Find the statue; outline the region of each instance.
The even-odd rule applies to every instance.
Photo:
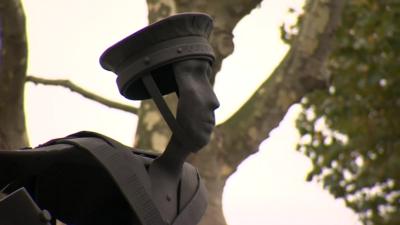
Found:
[[[197,170],[185,161],[189,154],[197,152],[208,143],[215,124],[214,110],[219,107],[219,103],[213,91],[209,80],[212,70],[211,65],[215,57],[208,40],[212,27],[212,20],[208,15],[199,13],[185,13],[172,16],[150,25],[131,35],[107,49],[99,59],[102,67],[117,74],[117,82],[120,93],[128,99],[139,100],[153,98],[173,134],[163,154],[157,155],[125,146],[116,141],[97,133],[83,131],[63,138],[54,139],[31,150],[0,151],[0,188],[8,194],[22,187],[26,189],[40,208],[48,210],[53,217],[52,224],[58,219],[68,224],[79,225],[165,225],[169,224],[180,225],[198,224],[207,206],[206,190]],[[174,92],[179,96],[176,117],[171,113],[162,96]]]

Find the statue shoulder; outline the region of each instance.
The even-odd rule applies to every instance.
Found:
[[[99,139],[103,141],[111,146],[115,148],[121,149],[128,150],[132,152],[137,155],[143,156],[151,158],[155,158],[159,156],[161,154],[157,152],[156,151],[144,149],[134,148],[125,145],[107,136],[95,132],[87,131],[81,131],[70,135],[63,139],[80,138],[92,138]]]

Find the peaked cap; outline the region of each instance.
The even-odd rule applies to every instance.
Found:
[[[141,78],[155,70],[161,68],[157,76],[153,75],[158,87],[163,95],[176,91],[176,87],[173,70],[169,69],[162,70],[162,67],[181,60],[197,58],[201,59],[205,59],[213,62],[215,58],[212,48],[208,41],[213,25],[212,18],[206,14],[200,13],[184,13],[171,16],[150,25],[136,32],[115,44],[106,50],[100,58],[100,63],[103,68],[117,74],[117,83],[120,93],[128,99],[141,100],[151,98],[143,84]]]

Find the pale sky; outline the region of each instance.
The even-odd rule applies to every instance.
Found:
[[[118,93],[114,75],[101,69],[98,62],[99,55],[109,46],[147,24],[147,8],[145,0],[80,0],[40,0],[24,0],[27,21],[29,48],[29,59],[28,74],[55,79],[69,79],[91,91],[123,103],[136,105],[139,103],[126,100]],[[357,218],[341,201],[336,200],[318,184],[305,182],[305,177],[311,165],[306,157],[294,150],[299,137],[294,125],[294,120],[299,110],[299,106],[293,106],[278,128],[272,131],[269,139],[263,142],[258,153],[253,155],[240,165],[236,173],[229,178],[224,193],[224,212],[229,225],[359,225]],[[234,32],[235,53],[224,61],[222,69],[217,79],[215,89],[222,106],[217,110],[217,120],[221,122],[234,112],[245,101],[282,59],[288,48],[280,40],[279,27],[284,20],[291,20],[287,16],[288,5],[297,8],[302,4],[302,0],[264,0],[263,4],[240,22]],[[128,145],[132,144],[136,126],[136,117],[120,111],[107,108],[60,87],[36,86],[28,83],[26,87],[25,103],[29,136],[33,147],[52,138],[60,137],[82,130],[90,130],[105,134]]]

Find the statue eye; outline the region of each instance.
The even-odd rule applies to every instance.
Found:
[[[207,72],[206,70],[207,76],[210,82],[212,79],[212,70],[213,72],[212,67],[210,63],[207,67]]]

